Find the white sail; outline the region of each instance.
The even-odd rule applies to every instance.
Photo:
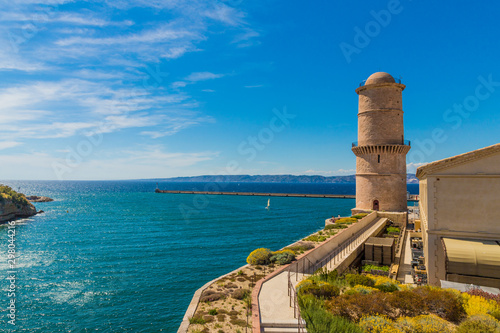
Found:
[[[266,209],[269,209],[270,205],[270,199],[268,199],[268,201]]]

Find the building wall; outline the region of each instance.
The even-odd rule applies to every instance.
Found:
[[[402,91],[404,86],[399,84],[387,84],[382,86],[376,85],[373,87],[368,86],[364,89],[358,89],[359,98],[358,119],[358,145],[364,145],[395,144],[401,144],[404,139],[403,110],[402,112]]]
[[[356,174],[356,208],[372,210],[374,200],[378,200],[379,204],[379,211],[407,211],[407,200],[406,196],[407,192],[406,182],[406,178],[396,174],[382,175],[374,174],[370,175]]]
[[[500,239],[500,154],[462,164],[431,174],[420,180],[420,216],[422,223],[422,232],[424,244],[424,252],[428,274],[428,283],[434,285],[440,285],[440,280],[446,280],[445,255],[441,239],[447,237],[468,239]]]

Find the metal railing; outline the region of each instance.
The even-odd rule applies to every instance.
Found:
[[[401,143],[401,145],[411,146],[411,141],[409,140],[402,140]],[[356,147],[359,146],[358,141],[354,141],[356,142],[352,142],[352,147]],[[398,144],[387,144],[390,145],[400,145]],[[369,144],[364,144],[367,145],[371,145]]]
[[[298,305],[297,292],[292,281],[292,275],[295,274],[295,280],[297,283],[299,273],[306,274],[312,274],[322,267],[326,267],[327,270],[330,263],[330,269],[335,268],[359,246],[364,243],[369,236],[373,233],[373,229],[379,220],[381,219],[375,218],[375,220],[369,223],[342,243],[333,251],[327,256],[313,264],[307,257],[304,257],[292,264],[288,268],[288,295],[290,298],[289,306],[294,308],[294,318],[298,318],[298,332],[304,332],[305,328],[300,313],[300,309]],[[301,265],[302,267],[301,273],[299,269]]]

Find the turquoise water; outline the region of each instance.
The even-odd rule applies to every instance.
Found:
[[[334,215],[347,215],[355,201],[351,199],[286,198],[271,197],[271,209],[266,211],[267,197],[205,196],[154,193],[155,184],[151,182],[21,182],[8,181],[2,182],[26,193],[50,196],[57,201],[35,205],[46,212],[21,222],[16,226],[16,327],[8,323],[8,281],[3,279],[7,274],[7,225],[0,226],[1,248],[0,272],[2,279],[0,302],[1,314],[0,331],[32,332],[176,332],[194,291],[210,280],[243,265],[249,252],[258,247],[278,249],[321,228],[325,219]],[[354,185],[301,185],[291,186],[302,191],[322,193],[354,193]],[[160,185],[180,189],[191,189],[204,184],[172,184]],[[237,188],[241,190],[259,190],[265,185],[251,184]],[[276,183],[273,188],[278,192],[284,189]]]

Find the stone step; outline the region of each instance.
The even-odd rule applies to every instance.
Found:
[[[288,328],[272,327],[266,327],[268,328],[264,328],[262,332],[267,333],[295,333],[299,332],[298,328],[297,327],[293,328],[289,327]],[[307,330],[303,329],[303,332],[307,332]]]
[[[293,328],[297,329],[298,324],[298,320],[296,319],[293,319],[289,320],[263,320],[261,323],[261,327],[264,328]],[[306,324],[304,320],[302,320],[302,321],[303,326],[307,325]]]

